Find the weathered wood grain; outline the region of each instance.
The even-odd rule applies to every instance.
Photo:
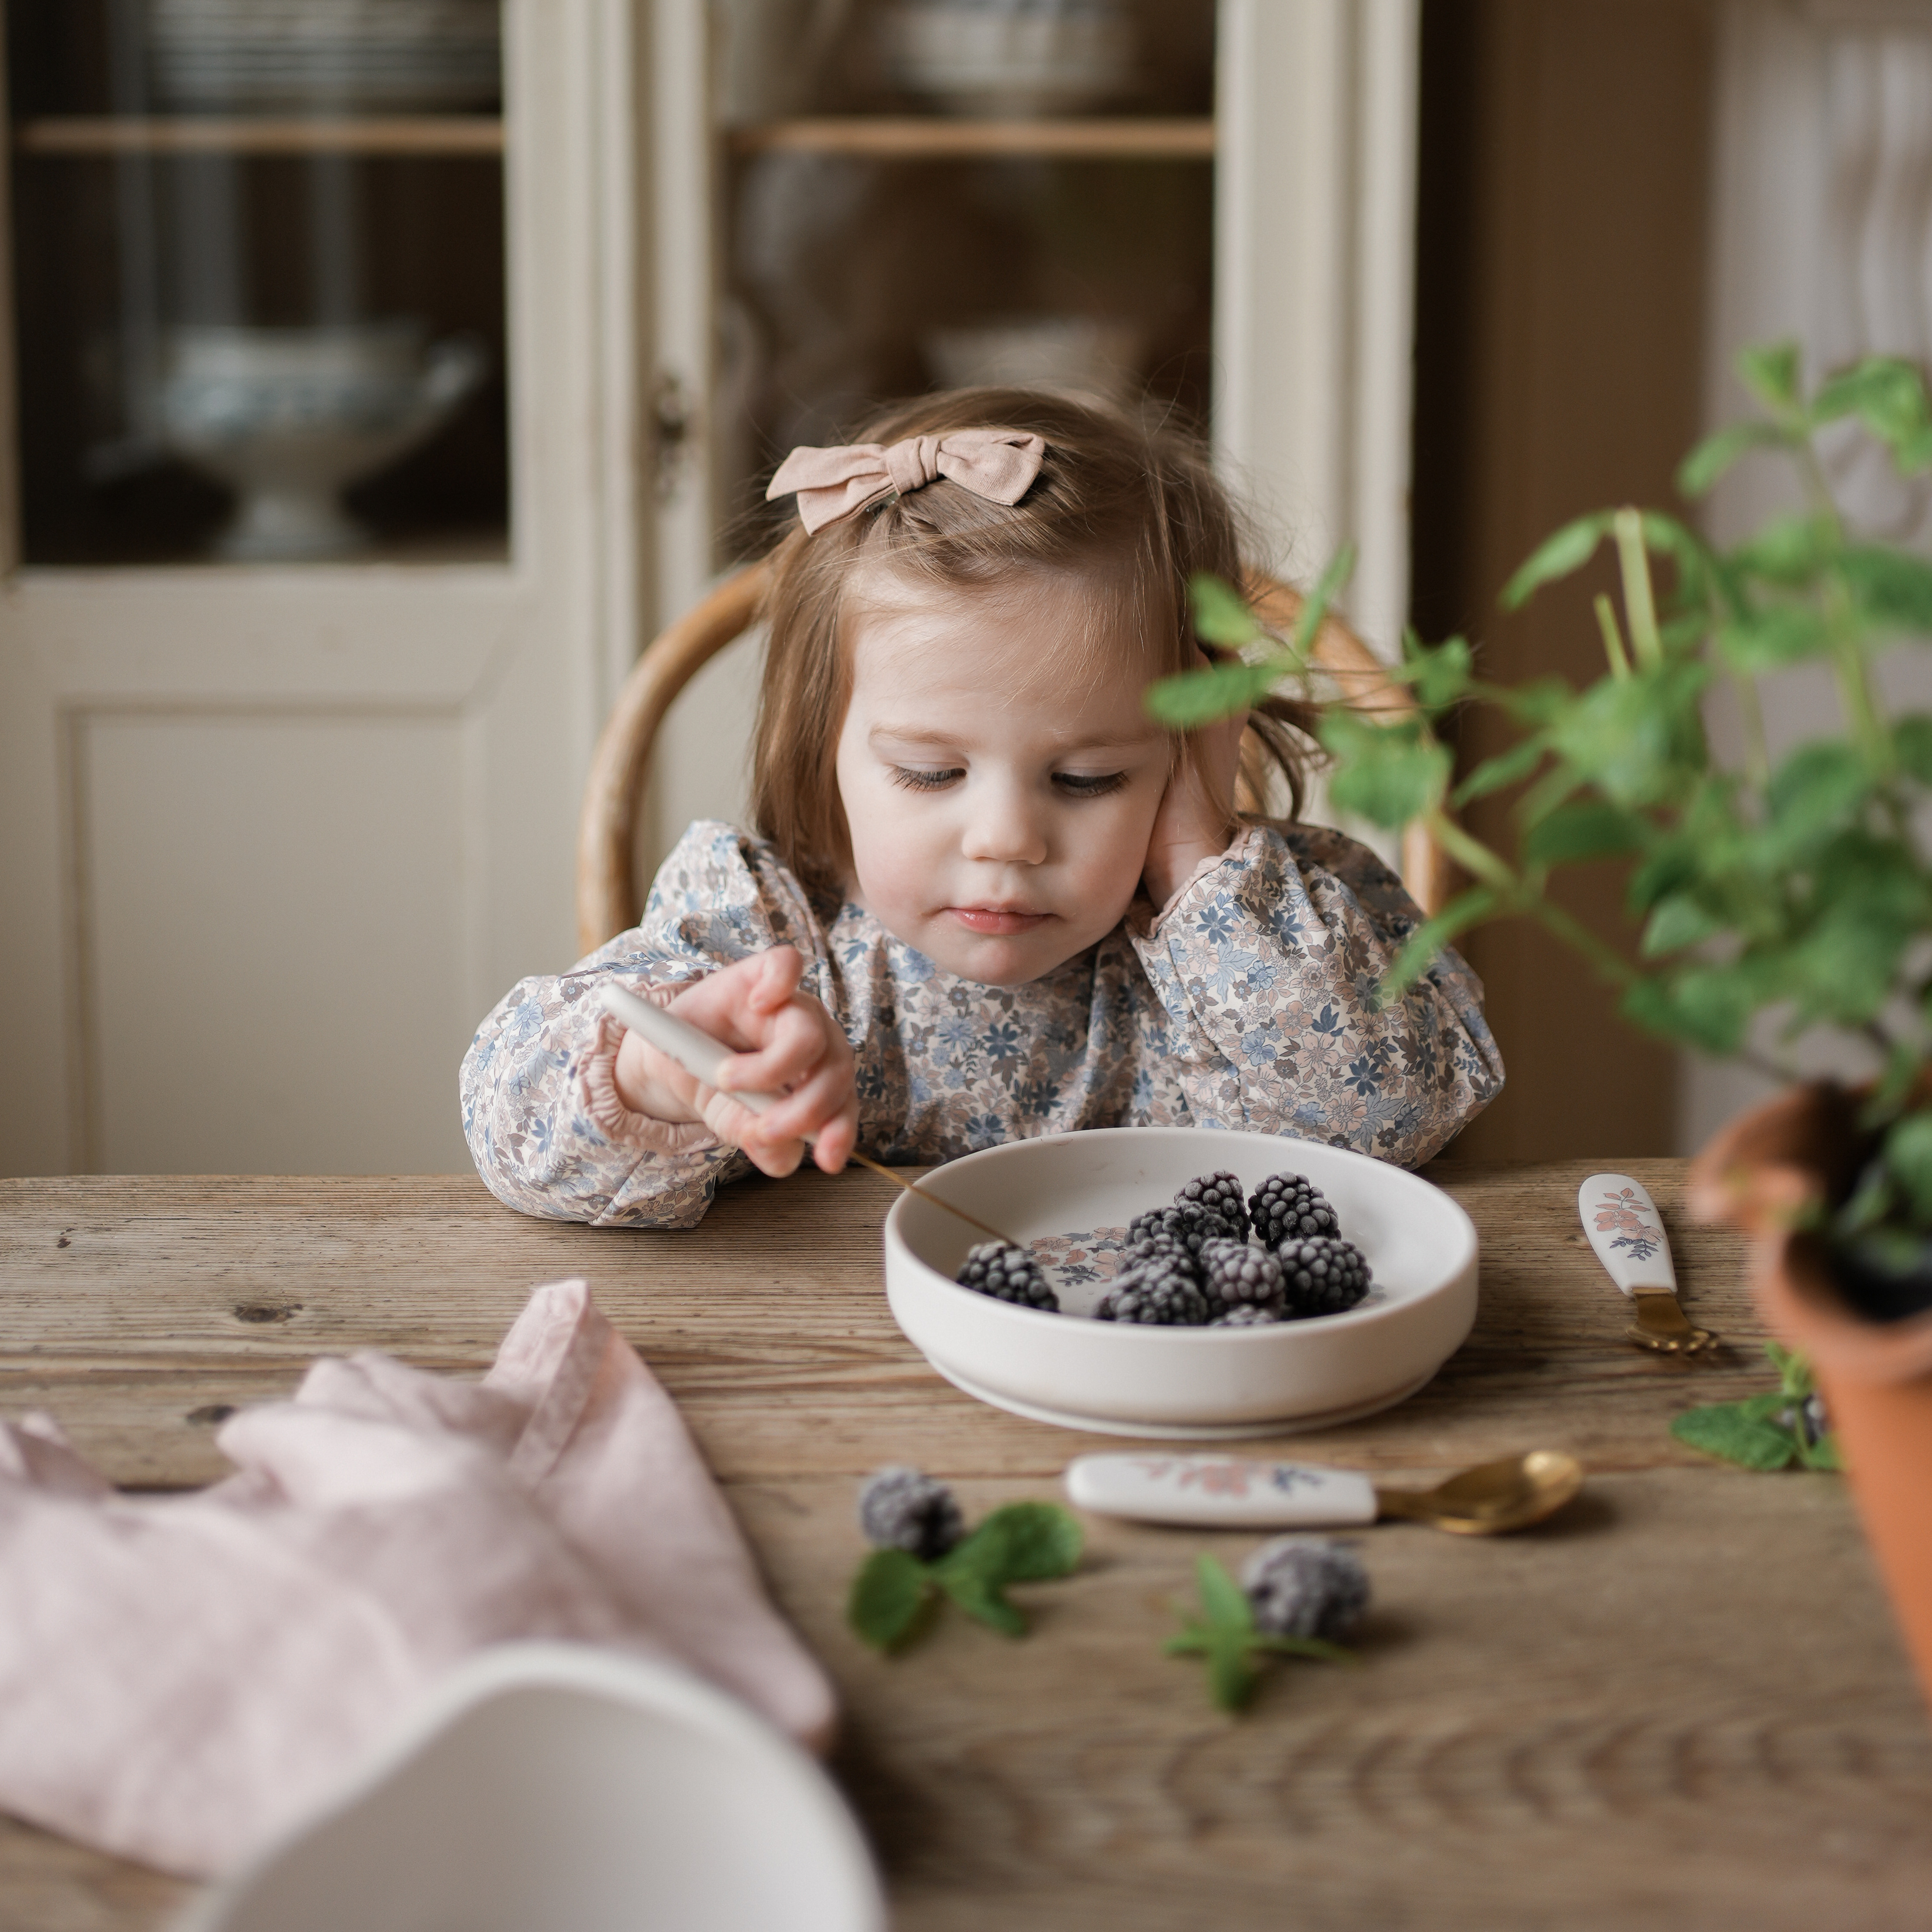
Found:
[[[1093,1521],[1089,1558],[1075,1580],[1033,1592],[1037,1636],[1016,1645],[956,1618],[904,1659],[877,1659],[843,1629],[842,1594],[860,1553],[853,1479],[886,1460],[913,1460],[957,1482],[970,1508],[1046,1492],[1085,1438],[994,1413],[940,1382],[898,1336],[883,1302],[876,1229],[892,1190],[866,1175],[740,1187],[688,1235],[620,1234],[521,1220],[464,1180],[95,1180],[0,1183],[0,1406],[46,1407],[119,1481],[175,1486],[219,1473],[206,1410],[285,1394],[316,1352],[374,1346],[453,1372],[480,1370],[532,1283],[580,1273],[680,1402],[760,1552],[778,1598],[838,1679],[849,1717],[836,1768],[875,1839],[905,1932],[1202,1925],[1433,1932],[1668,1928],[1864,1932],[1932,1925],[1932,1741],[1840,1484],[1826,1476],[1753,1477],[1703,1462],[1667,1436],[1674,1411],[1765,1382],[1733,1239],[1684,1222],[1678,1163],[1636,1164],[1670,1222],[1689,1306],[1733,1342],[1713,1370],[1676,1368],[1622,1342],[1624,1305],[1574,1234],[1579,1166],[1436,1171],[1474,1215],[1484,1242],[1481,1315],[1469,1343],[1431,1387],[1391,1414],[1285,1444],[1300,1455],[1419,1474],[1539,1442],[1577,1450],[1593,1480],[1565,1517],[1520,1538],[1484,1544],[1393,1524],[1364,1535],[1378,1604],[1356,1669],[1281,1669],[1244,1723],[1212,1713],[1195,1669],[1159,1653],[1200,1550],[1236,1563],[1256,1540]],[[163,1924],[179,1888],[21,1827],[0,1827],[0,1932],[113,1932]]]

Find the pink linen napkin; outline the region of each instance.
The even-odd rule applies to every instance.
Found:
[[[750,1554],[667,1394],[596,1308],[581,1280],[536,1289],[480,1384],[425,1373],[374,1352],[316,1362],[293,1400],[239,1412],[217,1438],[238,1473],[207,1490],[183,1496],[124,1497],[81,1459],[44,1415],[0,1427],[0,1808],[120,1855],[193,1876],[218,1871],[322,1796],[440,1672],[493,1642],[546,1636],[678,1658],[806,1744],[825,1745],[836,1714],[828,1681],[765,1597]]]

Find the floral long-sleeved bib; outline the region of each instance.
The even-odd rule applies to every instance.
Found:
[[[1405,1166],[1424,1162],[1501,1089],[1503,1067],[1480,1010],[1480,985],[1454,952],[1444,952],[1396,1006],[1377,1011],[1375,988],[1420,915],[1392,874],[1364,847],[1322,827],[1256,824],[1198,872],[1158,916],[1142,900],[1108,937],[1036,981],[1001,988],[948,974],[855,905],[815,902],[764,842],[719,822],[692,825],[658,874],[643,920],[562,976],[525,979],[488,1016],[465,1058],[460,1081],[465,1134],[482,1178],[512,1208],[552,1218],[665,1228],[694,1226],[720,1184],[748,1171],[744,1159],[700,1125],[669,1125],[628,1110],[614,1085],[619,1029],[589,996],[605,974],[665,1003],[684,985],[747,955],[788,942],[809,962],[802,988],[824,1002],[855,1052],[861,1149],[888,1162],[939,1162],[1010,1139],[1097,1126],[1199,1124],[1279,1132],[1350,1147]]]

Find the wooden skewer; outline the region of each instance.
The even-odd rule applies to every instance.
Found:
[[[714,1086],[722,1062],[734,1056],[722,1043],[688,1022],[607,980],[599,984],[596,997],[604,1010],[698,1079]],[[855,1150],[849,1158],[1006,1246],[1017,1246],[1006,1234],[888,1166]],[[752,1112],[762,1113],[776,1103],[778,1096],[757,1092],[719,1089]]]

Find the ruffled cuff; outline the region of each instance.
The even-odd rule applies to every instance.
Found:
[[[630,1108],[619,1094],[615,1077],[616,1061],[625,1029],[611,1015],[600,1014],[595,1040],[580,1070],[586,1109],[601,1132],[614,1144],[638,1147],[663,1155],[704,1154],[719,1150],[724,1144],[702,1123],[672,1124]],[[662,986],[645,986],[632,988],[652,1004],[664,1008],[692,982],[680,981]]]
[[[1263,835],[1260,827],[1246,826],[1238,831],[1224,851],[1201,860],[1190,875],[1156,910],[1147,899],[1136,900],[1130,920],[1130,929],[1138,937],[1153,938],[1172,915],[1205,880],[1231,861],[1252,858],[1256,843]]]

